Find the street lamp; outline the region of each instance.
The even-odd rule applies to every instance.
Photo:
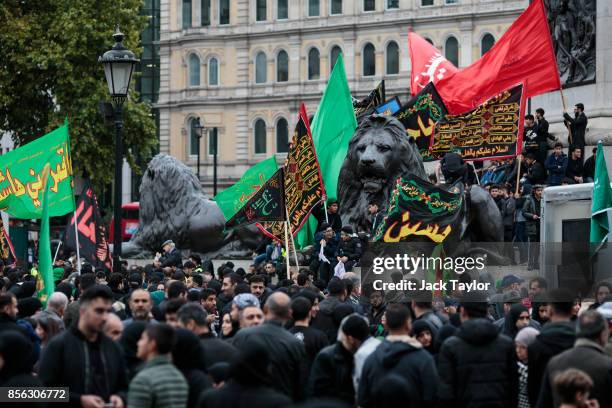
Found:
[[[117,272],[121,271],[120,259],[121,255],[122,232],[121,225],[122,181],[123,147],[122,143],[123,123],[123,104],[127,98],[130,82],[135,65],[139,62],[134,53],[124,47],[122,43],[124,36],[117,25],[113,38],[115,42],[111,50],[107,51],[100,57],[98,61],[103,64],[106,78],[115,109],[114,116],[116,132],[115,141],[115,175],[114,198],[114,226],[113,249],[113,269]]]
[[[197,146],[197,174],[198,182],[202,183],[201,182],[200,173],[201,148],[201,146],[200,141],[203,136],[203,132],[207,129],[201,125],[200,118],[198,117],[194,119],[194,121],[193,128],[198,130],[195,135],[198,141]]]

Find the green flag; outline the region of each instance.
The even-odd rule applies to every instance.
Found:
[[[340,54],[336,62],[311,126],[312,134],[328,200],[337,198],[337,188],[340,171],[348,151],[348,146],[357,126],[352,98],[345,71],[342,54]],[[296,236],[296,244],[299,248],[303,248],[313,242],[317,222],[314,217],[310,216],[308,221]]]
[[[599,142],[597,148],[592,201],[590,232],[590,243],[597,245],[598,250],[600,245],[607,241],[607,236],[609,232],[609,226],[607,209],[612,208],[612,189],[610,186],[610,182],[603,150],[602,143]]]
[[[53,184],[53,180],[50,176],[49,166],[48,165],[43,169],[41,179],[43,184],[41,194],[41,204],[42,208],[38,258],[39,262],[38,268],[39,278],[39,287],[38,296],[43,303],[45,303],[54,290],[54,276],[52,266],[52,261],[50,241],[50,208],[51,188]]]
[[[63,126],[39,138],[0,157],[0,210],[4,211],[17,218],[24,219],[37,219],[42,217],[42,197],[44,181],[42,173],[44,167],[49,164],[49,197],[48,208],[49,216],[61,216],[75,210],[72,169],[67,121]]]
[[[214,200],[222,211],[226,222],[230,220],[242,207],[266,182],[273,174],[277,171],[278,167],[275,156],[262,161],[249,169],[238,182],[216,195]]]

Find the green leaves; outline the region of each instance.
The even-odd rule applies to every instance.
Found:
[[[112,34],[118,22],[126,36],[124,44],[138,55],[142,52],[139,46],[140,32],[146,27],[147,17],[139,15],[142,0],[40,0],[33,2],[14,0],[0,1],[0,129],[11,132],[16,142],[23,144],[38,138],[63,123],[65,117],[69,116],[73,165],[76,176],[87,173],[99,187],[113,179],[114,153],[114,128],[106,126],[99,110],[99,102],[110,100],[102,65],[98,63],[98,57],[113,46]],[[133,152],[146,160],[150,157],[157,144],[155,125],[149,104],[137,103],[138,95],[134,90],[124,108],[124,150],[130,164],[134,165]],[[132,77],[132,88],[136,80]]]

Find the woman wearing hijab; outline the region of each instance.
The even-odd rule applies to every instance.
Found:
[[[519,303],[513,305],[510,310],[508,314],[506,315],[503,328],[502,333],[514,339],[518,332],[523,328],[529,326],[530,322],[529,310],[523,305]]]
[[[434,332],[428,322],[424,320],[418,320],[413,323],[412,328],[412,336],[422,344],[423,348],[433,355],[434,351],[435,337]]]
[[[539,333],[539,331],[532,327],[525,327],[518,332],[515,339],[515,343],[517,358],[517,362],[519,377],[518,404],[518,408],[531,408],[528,397],[527,389],[528,373],[528,346],[534,342]]]

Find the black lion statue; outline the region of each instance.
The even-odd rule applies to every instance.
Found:
[[[151,160],[143,176],[140,188],[140,209],[139,228],[129,242],[123,244],[122,251],[124,256],[134,255],[146,250],[154,252],[160,251],[161,244],[168,239],[172,239],[180,249],[189,249],[194,252],[208,254],[219,250],[238,240],[250,247],[254,246],[257,242],[249,242],[259,236],[255,233],[248,233],[244,228],[227,233],[224,229],[225,222],[223,214],[215,202],[209,199],[202,191],[196,175],[186,166],[174,157],[164,154],[159,154]]]
[[[369,231],[372,223],[368,210],[368,204],[373,201],[387,205],[398,177],[411,173],[425,180],[427,177],[419,151],[413,138],[407,136],[404,126],[395,118],[391,116],[370,115],[361,121],[349,145],[349,149],[340,173],[338,185],[338,198],[343,224],[351,225],[362,231]],[[473,185],[466,191],[469,196],[468,205],[463,216],[460,240],[468,240],[472,242],[503,242],[503,227],[501,215],[494,201],[487,191],[477,185]]]

